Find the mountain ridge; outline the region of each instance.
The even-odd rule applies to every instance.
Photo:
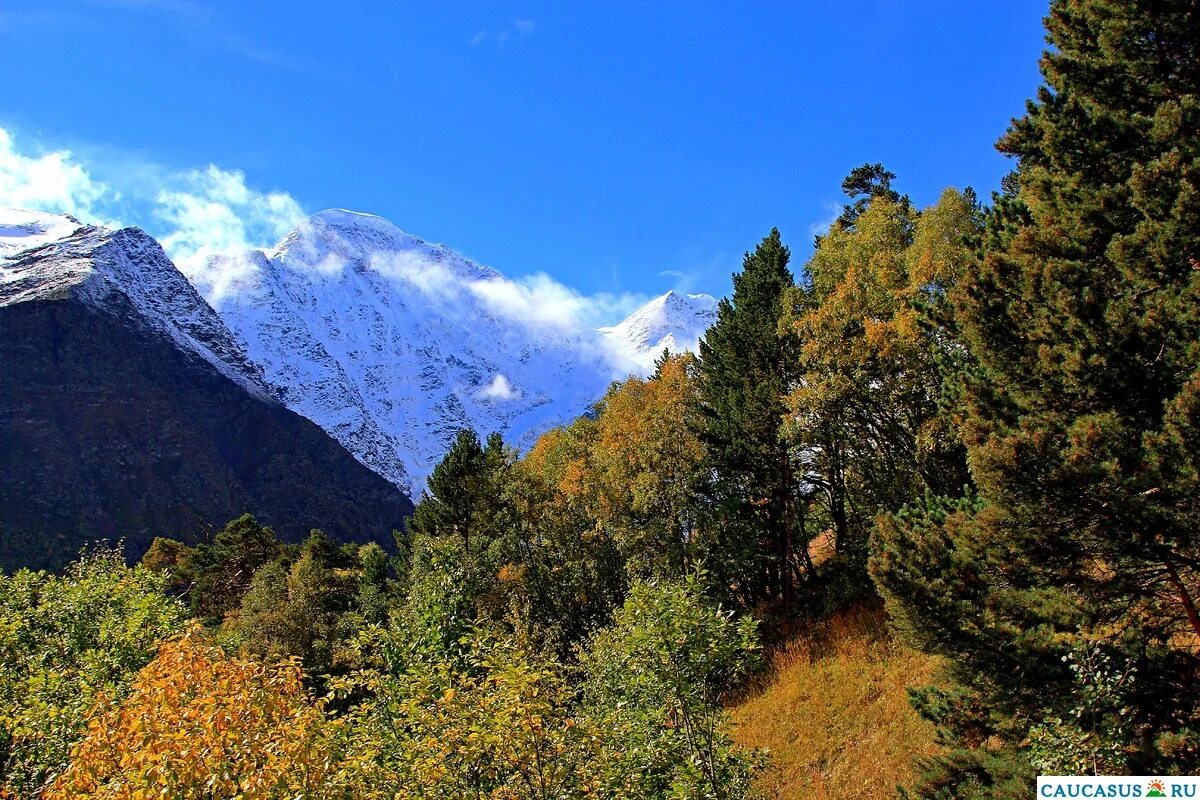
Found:
[[[565,312],[497,271],[402,230],[383,217],[344,209],[327,209],[302,220],[271,249],[213,256],[201,263],[148,271],[144,253],[162,248],[136,227],[112,232],[68,217],[16,211],[0,213],[0,298],[19,287],[20,261],[48,246],[85,263],[94,292],[125,291],[148,321],[252,393],[273,400],[317,424],[363,464],[412,496],[419,493],[427,476],[463,426],[484,434],[499,430],[514,447],[528,448],[542,432],[586,413],[613,381],[650,373],[660,352],[692,349],[715,316],[715,298],[671,291],[648,301],[616,325],[594,329],[574,313],[585,298],[561,297]],[[83,260],[70,255],[73,249],[87,251]]]
[[[484,434],[499,430],[516,447],[529,447],[540,433],[585,413],[612,381],[649,372],[664,343],[679,349],[693,349],[709,318],[694,312],[672,319],[655,317],[661,333],[648,342],[621,339],[636,324],[599,329],[555,317],[555,309],[532,307],[514,282],[495,270],[466,259],[445,245],[431,244],[378,216],[331,208],[312,215],[286,234],[275,248],[212,258],[189,278],[202,289],[263,373],[276,397],[297,412],[317,422],[363,462],[399,486],[416,493],[462,426]],[[702,306],[716,300],[695,294],[690,302]]]
[[[367,468],[315,424],[280,405],[223,322],[149,236],[136,229],[109,230],[48,217],[33,227],[27,214],[14,226],[12,213],[0,216],[0,365],[0,526],[0,565],[55,568],[68,561],[88,540],[123,537],[129,557],[139,556],[156,534],[191,541],[249,511],[293,541],[317,526],[345,541],[376,541],[387,546],[413,505],[398,488]],[[45,242],[46,231],[66,232],[64,236]]]

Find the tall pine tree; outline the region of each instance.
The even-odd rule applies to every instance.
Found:
[[[427,488],[409,523],[409,530],[414,537],[452,538],[458,542],[464,554],[473,556],[492,546],[504,525],[508,522],[502,496],[502,486],[510,456],[499,433],[490,434],[484,446],[472,429],[462,429],[457,434],[454,444],[430,475]]]
[[[1051,48],[1041,61],[1045,84],[999,145],[1019,161],[1015,182],[991,214],[982,255],[953,292],[961,331],[977,365],[964,382],[963,434],[979,495],[961,502],[932,501],[895,519],[876,540],[872,570],[895,615],[923,649],[948,656],[956,688],[924,691],[918,705],[940,724],[952,749],[928,771],[921,791],[928,796],[1025,796],[1035,772],[1194,773],[1200,768],[1200,541],[1200,110],[1200,5],[1193,0],[1141,3],[1130,0],[1057,0],[1046,18]]]
[[[797,488],[788,449],[779,432],[786,412],[782,399],[788,389],[791,358],[787,337],[781,337],[778,330],[785,292],[795,284],[788,266],[790,255],[776,228],[753,251],[745,255],[742,273],[733,275],[733,295],[719,303],[717,320],[701,341],[698,375],[701,438],[706,447],[705,493],[709,502],[709,517],[702,530],[709,570],[722,587],[731,587],[741,601],[748,604],[777,599],[788,600],[798,577],[798,549],[807,544],[796,540]]]

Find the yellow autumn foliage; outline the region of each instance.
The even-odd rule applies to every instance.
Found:
[[[303,685],[301,669],[293,662],[269,664],[241,658],[229,658],[218,648],[208,643],[199,627],[193,627],[162,645],[156,658],[140,672],[127,699],[115,704],[101,696],[88,721],[86,735],[74,748],[70,764],[45,794],[47,800],[78,798],[141,800],[150,798],[263,800],[290,797],[318,798],[335,796],[325,781],[332,768],[328,720]]]

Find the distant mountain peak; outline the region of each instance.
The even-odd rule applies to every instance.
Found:
[[[716,319],[717,300],[708,294],[688,294],[671,290],[650,300],[617,325],[599,329],[601,333],[619,355],[631,361],[647,372],[653,368],[654,361],[666,350],[676,353],[696,350],[699,340]]]

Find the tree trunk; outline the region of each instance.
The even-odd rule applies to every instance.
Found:
[[[1172,560],[1168,558],[1163,562],[1170,582],[1177,592],[1193,631],[1200,638],[1200,614],[1191,595],[1182,580]]]

